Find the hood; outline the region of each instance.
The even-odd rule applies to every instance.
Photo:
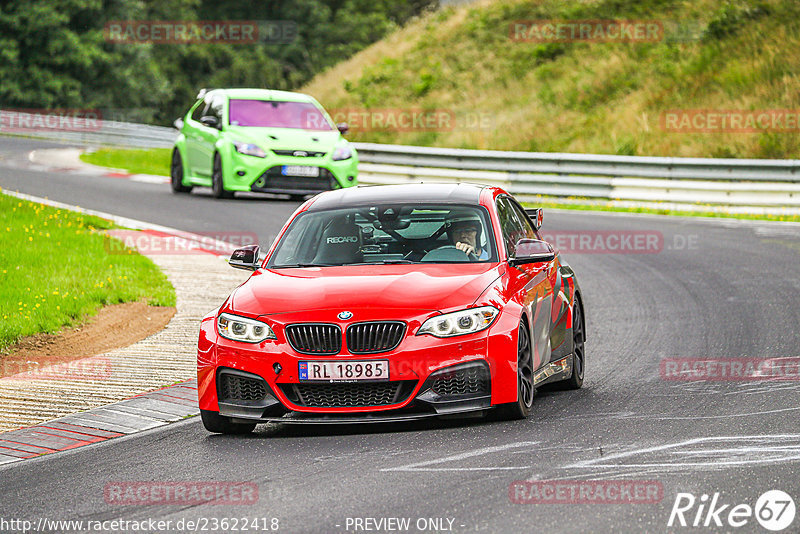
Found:
[[[341,136],[339,130],[321,131],[286,128],[273,128],[251,127],[229,126],[226,131],[232,138],[246,142],[250,142],[266,149],[291,150],[318,151],[330,152],[340,140]]]
[[[469,306],[500,276],[501,265],[488,263],[477,264],[379,265],[310,268],[289,268],[258,271],[233,293],[230,302],[232,311],[255,316],[291,312],[338,308],[350,310],[363,309],[402,309],[420,311],[450,311]]]

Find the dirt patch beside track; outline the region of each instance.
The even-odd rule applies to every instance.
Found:
[[[129,346],[163,329],[175,314],[175,308],[149,306],[143,301],[110,305],[103,308],[94,316],[78,327],[66,328],[59,334],[40,334],[22,339],[10,349],[9,354],[0,354],[0,378],[28,371],[34,371],[48,365],[67,362],[100,354],[118,348]]]

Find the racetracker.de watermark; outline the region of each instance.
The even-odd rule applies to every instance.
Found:
[[[259,500],[259,486],[252,482],[236,481],[123,481],[107,483],[104,488],[104,499],[107,504],[120,505],[253,505]]]
[[[656,20],[577,20],[544,19],[542,20],[517,20],[509,24],[509,37],[512,41],[532,43],[600,42],[655,42],[663,40],[665,35],[663,22]]]
[[[667,132],[696,133],[794,133],[800,132],[800,109],[738,110],[690,109],[676,109],[662,112],[660,116],[660,126],[662,130]]]
[[[228,20],[208,21],[148,20],[115,20],[104,24],[104,38],[107,42],[119,44],[230,44],[289,44],[297,38],[298,28],[296,21],[284,20]]]
[[[562,253],[575,254],[656,254],[668,250],[694,250],[698,248],[699,235],[695,234],[675,234],[666,238],[661,231],[647,230],[637,230],[633,231],[623,230],[601,231],[589,230],[567,231],[543,231],[539,232],[542,238],[550,243]]]
[[[685,357],[681,358],[665,358],[660,361],[660,375],[663,380],[674,381],[762,381],[766,380],[793,381],[800,380],[800,357],[756,358],[728,358]]]
[[[335,123],[347,123],[348,127],[353,131],[434,132],[450,132],[458,130],[491,130],[494,125],[494,117],[491,113],[478,111],[472,112],[459,111],[441,108],[433,109],[411,108],[332,108],[327,111]],[[327,124],[322,124],[323,117],[317,113],[313,112],[307,115],[304,121],[310,129],[326,128]]]
[[[4,361],[0,365],[2,380],[106,380],[112,376],[112,363],[110,359],[103,357],[92,357],[56,364],[45,364],[29,361]]]
[[[663,498],[664,492],[662,482],[655,480],[543,480],[539,481],[517,480],[511,483],[509,487],[509,500],[515,504],[652,504],[660,502]]]
[[[180,255],[205,254],[228,255],[235,249],[259,243],[257,234],[250,232],[233,232],[229,231],[209,232],[194,234],[175,235],[154,231],[118,230],[109,230],[104,237],[104,246],[107,253],[111,255],[122,255],[129,254],[131,250],[137,250],[140,254],[159,255]]]
[[[41,108],[37,109],[0,109],[0,132],[9,133],[21,133],[59,131],[98,131],[103,127],[102,115],[101,111],[96,109],[72,109],[68,108],[52,109]]]
[[[662,233],[658,231],[593,231],[582,230],[578,231],[555,231],[541,232],[542,238],[564,253],[603,254],[652,254],[661,252],[664,248],[664,238]]]

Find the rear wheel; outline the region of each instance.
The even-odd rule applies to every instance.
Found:
[[[573,339],[573,349],[572,376],[563,382],[566,389],[578,389],[582,387],[585,369],[585,335],[582,309],[580,301],[576,297],[573,309],[572,327]]]
[[[188,193],[192,191],[193,187],[183,185],[183,180],[184,174],[182,160],[179,150],[176,148],[173,150],[170,170],[171,184],[172,191],[175,193]]]
[[[247,434],[254,430],[256,423],[233,423],[227,417],[221,416],[218,412],[206,410],[200,410],[202,422],[206,430],[213,433],[230,434]]]
[[[527,324],[523,321],[519,325],[518,334],[517,373],[517,401],[512,403],[505,404],[498,407],[498,415],[503,419],[522,419],[527,418],[530,413],[535,392],[533,384],[533,367],[532,350],[528,328]]]
[[[220,156],[217,152],[214,157],[212,172],[212,190],[214,198],[223,199],[234,197],[234,193],[225,189],[224,185],[221,160]]]

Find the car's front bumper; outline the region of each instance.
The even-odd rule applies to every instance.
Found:
[[[359,421],[394,421],[481,411],[499,403],[515,401],[516,397],[516,353],[500,350],[501,359],[489,357],[489,346],[505,349],[515,345],[508,332],[486,332],[446,339],[407,335],[397,349],[385,353],[366,355],[350,354],[345,350],[334,356],[303,355],[294,351],[288,341],[279,334],[279,339],[248,346],[219,337],[216,332],[215,317],[209,316],[203,320],[198,351],[198,390],[201,409],[215,411],[232,418],[266,422],[286,418],[298,422],[343,422],[342,418],[355,417]],[[392,401],[376,405],[347,405],[347,401],[322,405],[303,401],[303,392],[313,385],[299,379],[299,363],[314,360],[343,362],[371,360],[388,360],[390,384],[398,384],[398,394]],[[261,380],[267,395],[256,402],[233,399],[222,390],[220,374],[229,372],[250,374],[255,380]],[[430,380],[464,380],[457,373],[469,367],[470,384],[476,383],[476,376],[486,376],[486,386],[444,387],[440,381],[434,389]],[[365,388],[366,382],[354,382],[352,388]],[[420,325],[416,323],[408,326],[414,332]],[[479,373],[478,367],[485,369],[485,375]],[[351,394],[358,398],[362,391]],[[340,391],[336,395],[348,396]]]
[[[444,416],[483,411],[491,406],[491,383],[488,364],[482,359],[445,367],[433,373],[421,384],[406,382],[408,387],[400,402],[384,405],[381,411],[368,411],[368,406],[349,407],[346,411],[304,406],[307,411],[296,411],[296,397],[286,403],[283,393],[294,385],[285,383],[271,386],[259,375],[225,367],[218,367],[215,373],[216,377],[217,404],[220,415],[240,420],[266,422],[286,422],[333,423],[405,421],[437,416]],[[264,394],[257,399],[231,398],[229,388],[221,384],[232,377],[248,385],[240,389],[253,389],[253,385],[258,383]],[[453,379],[467,376],[482,377],[486,380],[468,391],[446,392],[457,382]],[[381,387],[392,382],[344,383],[335,383],[335,389],[351,387],[376,386]]]
[[[357,185],[358,161],[355,156],[346,160],[334,161],[329,155],[322,157],[305,157],[283,156],[271,154],[265,158],[245,155],[232,151],[228,164],[223,161],[226,168],[223,169],[225,188],[232,191],[248,191],[291,194],[314,194],[325,191]],[[280,170],[285,166],[315,167],[320,170],[317,177],[293,176],[284,176]]]

